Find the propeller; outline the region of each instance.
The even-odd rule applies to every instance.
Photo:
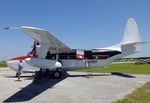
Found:
[[[38,44],[35,40],[32,47],[32,51],[28,53],[28,57],[29,56],[37,57],[38,55],[37,56],[36,46],[40,44],[39,43]]]

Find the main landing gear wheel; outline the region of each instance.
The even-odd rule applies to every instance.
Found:
[[[62,72],[60,71],[54,71],[53,74],[53,78],[56,79],[57,79],[61,78],[62,74]]]

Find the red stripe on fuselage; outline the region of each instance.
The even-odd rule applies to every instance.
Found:
[[[11,60],[25,60],[27,58],[37,58],[34,56],[22,56],[18,57],[10,59]]]

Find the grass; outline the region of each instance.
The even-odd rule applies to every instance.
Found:
[[[125,63],[121,64],[113,64],[107,67],[103,68],[102,67],[92,68],[80,70],[76,70],[82,72],[91,72],[102,73],[106,73],[117,72],[122,73],[137,74],[150,74],[150,64],[139,64],[127,63],[123,64]]]
[[[150,103],[150,82],[148,83],[146,83],[143,87],[139,88],[136,90],[131,94],[127,95],[124,99],[115,101],[116,102],[111,102],[114,103]]]
[[[0,67],[7,67],[7,66],[6,62],[0,62]]]

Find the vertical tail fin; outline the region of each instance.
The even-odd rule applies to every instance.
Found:
[[[128,55],[132,54],[136,52],[140,51],[143,46],[143,43],[145,42],[142,42],[138,28],[136,22],[133,18],[129,18],[127,23],[126,26],[124,33],[124,34],[121,44],[121,50],[123,54]]]
[[[127,44],[131,43],[142,42],[139,32],[136,22],[133,18],[129,18],[127,23],[126,26],[124,33],[124,36],[121,44]]]

